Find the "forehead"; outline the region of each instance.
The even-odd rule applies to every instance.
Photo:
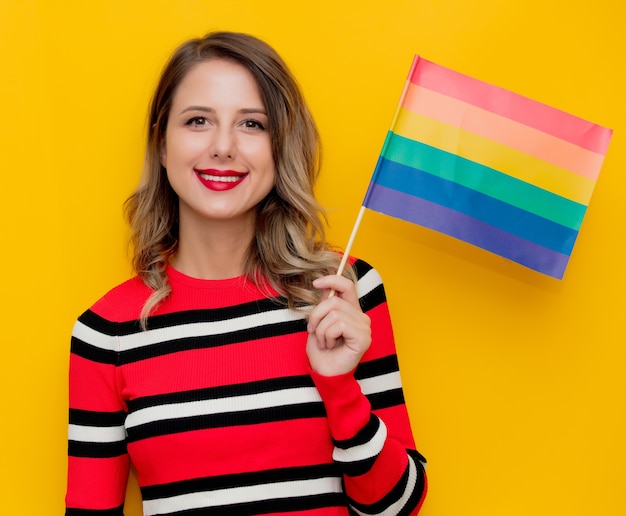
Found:
[[[240,63],[233,60],[218,58],[213,58],[197,63],[189,69],[176,88],[173,98],[173,104],[192,102],[217,102],[225,104],[250,103],[259,107],[264,107],[259,87],[255,78],[251,71]]]

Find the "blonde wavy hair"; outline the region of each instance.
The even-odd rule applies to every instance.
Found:
[[[320,145],[317,129],[298,85],[282,58],[266,43],[250,35],[228,32],[213,32],[202,38],[192,39],[179,46],[165,66],[150,104],[144,174],[141,184],[125,203],[125,210],[131,229],[132,264],[136,273],[153,292],[144,305],[141,314],[142,327],[146,327],[148,315],[172,292],[165,273],[168,261],[178,248],[178,197],[171,187],[159,158],[160,149],[164,139],[173,97],[178,86],[189,71],[199,63],[212,59],[227,59],[241,64],[253,74],[268,113],[270,134],[275,165],[275,187],[258,206],[255,235],[245,263],[245,275],[260,287],[267,281],[284,297],[284,302],[291,308],[296,309],[319,302],[321,293],[311,286],[315,278],[336,272],[341,257],[325,241],[326,214],[316,200],[313,191],[320,167]],[[348,266],[344,275],[354,280],[354,272]]]

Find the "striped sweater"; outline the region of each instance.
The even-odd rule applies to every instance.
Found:
[[[354,373],[326,378],[311,371],[306,354],[306,322],[302,314],[290,310],[243,277],[221,280],[198,280],[168,267],[171,295],[148,320],[148,330],[141,331],[137,318],[150,290],[136,277],[113,289],[78,318],[71,337],[68,483],[66,497],[66,516],[122,516],[130,463],[135,467],[141,491],[144,515],[199,515],[305,514],[309,516],[416,514],[426,492],[425,461],[415,448],[403,395],[385,293],[378,273],[363,261],[355,261],[361,305],[372,322],[372,344]]]

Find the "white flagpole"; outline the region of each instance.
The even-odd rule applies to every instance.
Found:
[[[338,276],[342,275],[344,269],[348,259],[350,251],[354,241],[364,213],[366,208],[363,204],[360,209],[353,227],[341,261],[336,274]],[[331,289],[328,298],[335,296],[335,290]]]
[[[348,243],[338,269],[336,275],[342,275],[344,269],[348,259],[351,248],[366,208],[367,198],[368,191],[359,212],[351,233]],[[392,131],[395,126],[410,84],[410,80],[413,75],[419,61],[419,55],[415,55],[413,59],[409,73],[404,85],[401,95],[394,114],[391,126]],[[381,156],[384,155],[384,152],[389,140],[389,133],[384,142]],[[331,290],[329,294],[329,298],[335,296],[335,291]],[[379,161],[374,171],[373,180],[375,179]]]

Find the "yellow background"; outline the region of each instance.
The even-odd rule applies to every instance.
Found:
[[[429,458],[430,493],[422,513],[426,516],[626,515],[626,420],[624,409],[626,246],[624,242],[626,135],[624,3],[617,0],[527,0],[297,1],[65,0],[1,0],[0,9],[0,132],[2,255],[2,330],[0,514],[44,516],[62,514],[66,466],[66,383],[69,336],[74,319],[99,296],[129,275],[121,204],[137,183],[141,164],[147,102],[157,76],[170,51],[184,39],[218,28],[250,32],[274,44],[298,76],[324,137],[325,159],[318,194],[330,215],[330,240],[345,246],[414,54],[615,129],[613,140],[563,282],[554,280],[435,232],[367,211],[353,250],[381,270],[390,299],[407,398],[419,448]],[[141,515],[137,483],[131,478],[127,516]]]

